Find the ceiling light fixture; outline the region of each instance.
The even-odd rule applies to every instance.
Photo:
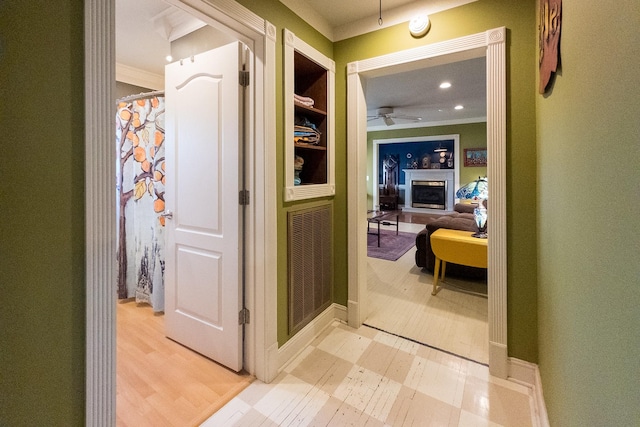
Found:
[[[168,63],[172,62],[173,59],[171,55],[167,55],[165,58]]]
[[[442,89],[446,89],[451,87],[452,86],[450,82],[443,82],[438,86]]]
[[[383,0],[379,0],[379,17],[378,22],[379,26],[382,26],[383,22],[382,15],[382,10],[381,1]]]
[[[464,106],[460,105],[458,105],[454,107],[456,111],[457,110],[461,110],[464,109]]]
[[[425,35],[429,31],[430,27],[430,21],[427,15],[422,14],[414,17],[409,23],[409,30],[412,36],[417,38]]]

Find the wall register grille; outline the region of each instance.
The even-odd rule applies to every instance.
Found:
[[[332,301],[333,277],[333,268],[332,237],[333,233],[331,204],[326,204],[318,207],[288,212],[288,265],[289,269],[288,286],[288,320],[289,334],[294,334],[307,324],[330,305]]]

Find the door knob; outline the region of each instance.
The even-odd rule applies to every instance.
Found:
[[[168,219],[172,219],[173,217],[173,212],[169,210],[168,211],[164,211],[161,215],[163,217]]]

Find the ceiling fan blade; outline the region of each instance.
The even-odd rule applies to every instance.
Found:
[[[384,122],[387,126],[391,126],[391,125],[395,124],[395,123],[392,118],[388,116],[384,116],[383,118]]]
[[[399,115],[394,115],[391,117],[398,119],[409,120],[413,120],[418,121],[422,120],[422,117],[416,116],[407,115],[401,114],[397,114]]]

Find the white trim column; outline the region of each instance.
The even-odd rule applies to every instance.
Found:
[[[490,191],[488,202],[488,211],[492,217],[487,226],[490,237],[488,241],[488,292],[491,296],[488,300],[489,330],[489,362],[491,374],[501,378],[508,378],[507,325],[507,223],[506,206],[507,202],[506,173],[506,50],[506,34],[505,27],[486,31],[487,63],[487,175]]]
[[[85,422],[87,426],[115,425],[116,366],[115,353],[115,282],[116,249],[115,240],[115,128],[114,124],[115,108],[115,36],[113,31],[115,24],[115,0],[93,0],[85,2],[85,235],[86,269],[86,343],[85,368],[86,383],[85,387],[86,399]]]

